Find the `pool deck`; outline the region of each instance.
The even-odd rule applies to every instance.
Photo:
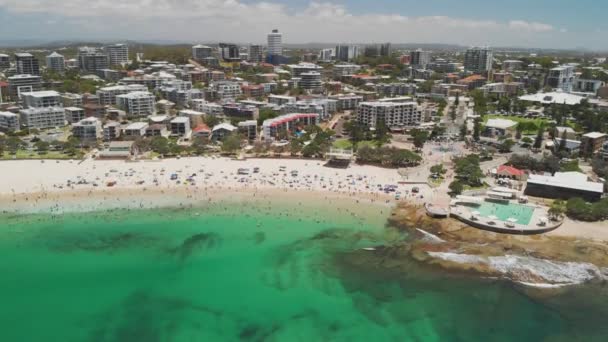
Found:
[[[557,229],[563,222],[563,220],[557,221],[549,221],[544,225],[537,224],[541,221],[541,217],[546,217],[543,208],[538,206],[529,206],[535,209],[534,210],[530,223],[526,225],[515,223],[513,223],[511,228],[507,226],[508,222],[499,220],[499,219],[492,220],[486,217],[477,216],[476,220],[472,219],[474,209],[463,205],[457,205],[451,209],[450,216],[455,218],[473,227],[480,229],[503,234],[526,235],[534,235],[546,233]],[[493,221],[494,224],[488,223]]]

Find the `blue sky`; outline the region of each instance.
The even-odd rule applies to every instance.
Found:
[[[599,50],[608,50],[608,27],[605,17],[608,12],[608,1],[600,0],[513,0],[505,1],[461,0],[377,0],[373,1],[353,0],[320,1],[300,0],[83,0],[0,0],[1,40],[30,39],[144,39],[188,41],[197,42],[229,40],[241,43],[259,43],[264,41],[265,34],[273,28],[279,28],[285,35],[284,41],[296,43],[317,42],[345,42],[360,43],[376,41],[390,41],[396,43],[451,43],[463,45],[515,46],[553,48],[572,48],[581,47]]]

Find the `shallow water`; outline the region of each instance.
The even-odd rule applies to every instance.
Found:
[[[42,215],[2,218],[0,237],[0,269],[3,275],[0,285],[0,341],[373,341],[485,341],[604,340],[608,333],[604,323],[606,312],[600,299],[607,299],[605,287],[573,289],[564,294],[533,300],[508,283],[450,275],[420,266],[413,261],[393,269],[386,265],[371,266],[351,261],[361,258],[360,248],[395,242],[400,236],[379,223],[363,221],[347,213],[309,212],[295,205],[279,208],[248,207],[148,210],[63,215],[57,219]]]

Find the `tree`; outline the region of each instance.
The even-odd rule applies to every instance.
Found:
[[[151,139],[149,148],[153,151],[161,155],[166,155],[170,153],[169,142],[167,138],[160,136],[156,136]]]
[[[510,139],[506,139],[500,143],[498,147],[498,150],[502,153],[507,153],[511,152],[511,149],[515,143],[514,142],[514,141]]]
[[[533,147],[538,149],[541,148],[543,140],[545,128],[542,124],[538,129],[536,138],[535,139]]]
[[[529,137],[523,137],[521,140],[522,146],[529,147],[534,141]]]
[[[378,121],[375,128],[375,135],[376,145],[381,146],[390,141],[390,137],[389,130],[384,121]]]
[[[459,102],[459,97],[460,97],[458,93],[457,93],[455,98],[454,105],[457,106],[459,105],[460,101]]]
[[[430,172],[434,174],[444,175],[447,171],[443,166],[442,164],[435,164],[437,165],[433,165],[430,169]]]
[[[481,120],[478,118],[476,118],[474,122],[473,137],[474,141],[478,142],[480,139],[481,124]]]
[[[450,195],[454,196],[459,195],[464,191],[464,187],[462,183],[460,181],[456,180],[449,184],[450,194]]]
[[[457,114],[456,111],[456,107],[454,106],[453,105],[450,109],[450,119],[454,122],[456,119]]]
[[[521,122],[517,124],[516,128],[516,132],[515,139],[520,140],[522,137],[522,128],[523,126]]]
[[[468,132],[466,121],[460,128],[460,140],[465,140]]]
[[[566,205],[563,201],[558,199],[554,201],[548,211],[549,216],[554,219],[557,219],[562,218],[566,211]]]
[[[278,116],[278,113],[275,111],[271,109],[265,108],[261,109],[260,108],[258,119],[258,125],[261,126],[265,120],[274,118]]]
[[[241,142],[241,138],[237,133],[233,133],[224,138],[224,139],[222,143],[222,151],[229,153],[233,153],[240,149]]]
[[[301,152],[303,144],[302,143],[299,139],[293,139],[290,143],[290,151],[292,156],[294,156]]]
[[[8,150],[10,154],[16,154],[18,150],[24,147],[25,143],[20,139],[17,137],[11,136],[9,137],[8,137],[5,143]]]
[[[212,128],[220,123],[221,121],[217,116],[213,115],[205,115],[203,121],[204,119],[205,124],[210,128]]]
[[[35,143],[35,146],[39,154],[46,154],[48,151],[50,144],[47,142],[40,140]]]
[[[428,138],[428,132],[416,129],[413,129],[410,134],[412,135],[413,139],[413,143],[415,147],[419,150],[423,148],[424,145]]]

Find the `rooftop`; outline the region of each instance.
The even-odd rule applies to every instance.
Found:
[[[517,122],[511,120],[505,119],[489,119],[486,124],[486,127],[502,129],[507,129],[513,127],[517,125]]]
[[[529,176],[528,183],[558,187],[599,193],[603,193],[603,183],[590,182],[585,174],[578,172],[562,172],[564,173],[557,172],[554,176],[534,175]]]
[[[538,102],[544,104],[550,104],[554,103],[558,104],[575,105],[580,103],[585,97],[562,92],[549,92],[547,93],[541,93],[526,95],[519,97],[520,100],[534,102]]]
[[[148,127],[148,124],[144,122],[135,122],[130,124],[124,129],[127,130],[140,130],[144,129]]]
[[[600,138],[605,137],[608,135],[603,133],[597,132],[591,132],[583,135],[583,137],[586,137],[592,139],[596,139]]]

